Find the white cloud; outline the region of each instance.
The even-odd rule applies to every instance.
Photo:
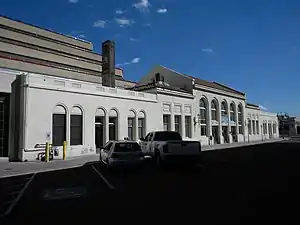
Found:
[[[128,40],[132,41],[136,41],[138,40],[132,37]]]
[[[133,4],[133,8],[134,7],[142,12],[146,12],[148,11],[150,6],[151,6],[150,2],[147,0],[141,0],[138,2]]]
[[[261,110],[267,110],[267,108],[266,107],[262,105],[258,105]]]
[[[67,0],[71,3],[78,3],[79,0]]]
[[[84,38],[87,37],[83,34],[81,34],[77,36],[80,38]]]
[[[114,13],[118,14],[122,14],[126,12],[122,10],[116,10],[117,11]]]
[[[204,48],[201,50],[202,52],[213,53],[213,49],[209,48]]]
[[[161,8],[157,10],[157,12],[162,14],[167,13],[168,10],[165,8]]]
[[[144,24],[143,26],[147,27],[151,27],[151,24],[149,23]]]
[[[93,23],[93,27],[99,27],[104,28],[106,26],[107,22],[107,21],[102,20],[98,20]]]
[[[140,62],[140,58],[138,57],[135,58],[131,60],[131,61],[119,64],[116,65],[117,67],[122,66],[133,64],[136,64]]]
[[[131,63],[139,63],[140,59],[141,58],[133,58],[135,59],[131,60]]]
[[[133,24],[134,23],[136,22],[133,20],[128,19],[124,18],[115,18],[116,23],[120,25],[120,27],[129,26]]]

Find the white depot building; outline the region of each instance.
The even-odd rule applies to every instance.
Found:
[[[135,140],[151,131],[158,130],[171,130],[180,132],[184,139],[200,140],[203,145],[212,145],[237,142],[245,142],[269,139],[279,137],[277,114],[261,111],[257,105],[247,104],[245,94],[218,83],[206,81],[177,72],[162,66],[156,66],[136,83],[125,79],[121,69],[116,68],[109,78],[107,74],[102,74],[102,56],[94,52],[92,43],[63,35],[4,17],[0,17],[0,157],[8,157],[12,161],[36,160],[37,156],[43,149],[38,146],[47,142],[59,149],[61,158],[63,141],[67,141],[67,157],[93,154],[109,140],[129,138]],[[112,82],[116,85],[103,84]]]

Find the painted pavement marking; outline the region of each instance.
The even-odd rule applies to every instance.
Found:
[[[102,175],[99,170],[97,170],[94,166],[93,164],[92,167],[94,170],[99,176],[106,184],[110,189],[115,190],[116,188]]]
[[[58,188],[54,189],[48,189],[44,190],[43,200],[56,200],[65,199],[76,198],[85,197],[88,195],[87,192],[86,188],[81,186],[77,186],[79,187]]]
[[[8,184],[7,187],[11,190],[4,196],[8,198],[13,200],[6,200],[6,201],[1,203],[3,208],[3,212],[0,215],[0,217],[3,217],[9,214],[17,204],[18,203],[28,187],[35,177],[37,173],[33,173],[31,177],[29,178],[24,179],[23,183],[22,180],[20,181],[16,184]],[[26,181],[25,183],[24,185],[24,181]],[[2,185],[5,186],[5,185],[6,184]],[[13,197],[16,196],[15,198]]]

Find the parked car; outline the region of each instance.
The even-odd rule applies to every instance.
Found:
[[[114,168],[126,166],[135,166],[142,165],[144,160],[144,156],[141,149],[140,145],[137,142],[133,141],[129,141],[123,140],[125,141],[110,141],[107,143],[105,145],[100,151],[100,162],[105,164],[108,168]]]
[[[181,136],[178,132],[170,131],[154,131],[156,132],[151,132],[147,134],[145,138],[141,138],[139,143],[145,156],[149,156],[155,159],[157,166],[161,166],[165,161],[188,162],[197,164],[199,162],[201,155],[201,143],[198,141],[183,141]]]

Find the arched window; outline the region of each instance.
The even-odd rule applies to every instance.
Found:
[[[230,105],[230,121],[236,122],[236,114],[235,105],[236,104],[232,103]]]
[[[207,134],[207,106],[206,102],[204,98],[203,98],[201,99],[200,100],[200,122],[201,136],[206,136]]]
[[[129,140],[136,140],[135,135],[136,137],[135,133],[136,135],[135,124],[136,124],[135,121],[136,115],[134,111],[132,110],[130,110],[128,116],[127,121],[128,119],[128,136]]]
[[[109,115],[109,140],[118,140],[118,113],[115,109],[111,109],[113,110],[110,110]]]
[[[139,139],[143,137],[145,137],[146,131],[146,117],[144,112],[140,111],[138,115],[138,137]]]
[[[221,106],[221,116],[224,117],[222,116],[227,116],[228,115],[227,111],[228,111],[227,107],[227,103],[224,101],[222,101]]]
[[[238,126],[239,134],[244,134],[243,129],[243,108],[242,104],[239,104],[238,107]]]
[[[212,120],[214,121],[218,121],[217,110],[217,104],[216,100],[212,100],[211,105],[211,112]]]
[[[55,146],[62,146],[64,141],[66,141],[66,110],[63,106],[59,105],[58,105],[56,106],[55,107],[52,116],[52,145]]]
[[[82,145],[83,143],[83,115],[82,111],[79,107],[75,106],[76,107],[73,107],[71,112],[70,131],[70,145]]]
[[[96,149],[102,149],[105,143],[105,134],[106,136],[105,127],[105,113],[104,109],[100,108],[99,107],[96,111],[95,118],[95,139]]]

